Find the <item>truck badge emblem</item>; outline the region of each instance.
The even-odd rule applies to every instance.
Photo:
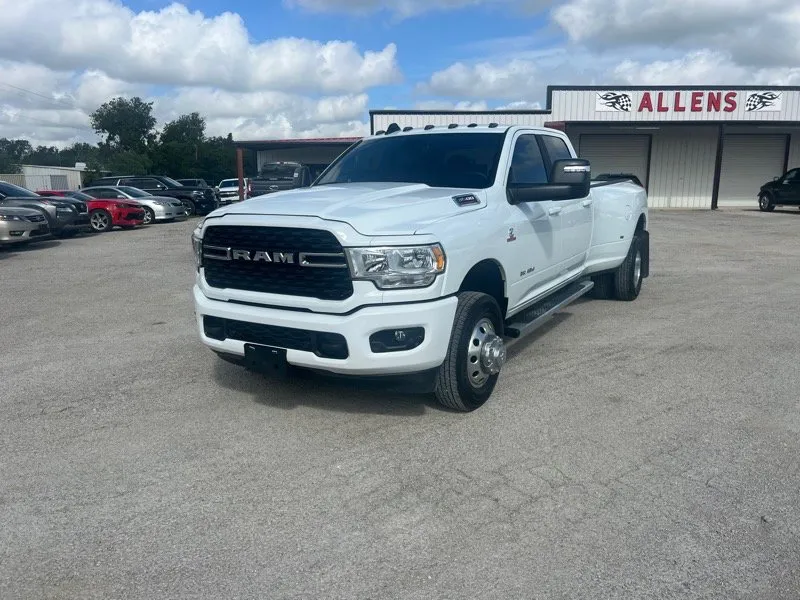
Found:
[[[507,242],[512,242],[516,240],[517,239],[514,233],[514,229],[513,228],[509,228],[509,234],[508,232]]]

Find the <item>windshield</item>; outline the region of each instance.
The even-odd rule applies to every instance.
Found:
[[[229,180],[224,180],[220,182],[219,187],[238,187],[238,180],[236,179],[227,179]]]
[[[170,187],[184,187],[182,184],[175,180],[165,176],[163,177],[159,177],[161,182],[166,184]]]
[[[291,181],[294,177],[295,169],[295,165],[288,165],[266,164],[261,169],[259,173],[259,178],[274,181],[283,180],[287,180]]]
[[[64,195],[66,195],[73,198],[86,201],[88,200],[92,200],[96,199],[89,195],[79,191],[70,191]]]
[[[329,169],[314,185],[320,185],[355,182],[389,182],[425,184],[432,187],[487,188],[493,184],[504,141],[503,133],[453,133],[410,135],[393,137],[389,136],[365,140],[354,146],[339,159],[333,163]]]
[[[8,197],[34,197],[39,198],[39,195],[27,189],[4,181],[0,181],[0,195]]]
[[[130,196],[135,198],[139,198],[148,197],[152,195],[137,188],[130,187],[126,186],[120,186],[115,188]]]

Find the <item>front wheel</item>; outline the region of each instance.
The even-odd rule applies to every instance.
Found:
[[[641,289],[643,277],[643,268],[642,270],[643,256],[642,240],[638,233],[633,236],[626,258],[613,275],[613,287],[614,297],[618,300],[627,301],[631,301],[637,298]]]
[[[190,217],[196,214],[196,207],[194,203],[190,200],[183,200],[184,210],[186,217]]]
[[[464,292],[458,296],[458,303],[446,357],[437,374],[435,386],[436,399],[443,405],[456,411],[468,412],[477,409],[488,400],[493,391],[506,358],[506,349],[502,338],[503,324],[500,308],[494,298],[486,294],[474,292]]]
[[[107,232],[113,228],[113,222],[111,214],[104,210],[100,209],[91,212],[90,217],[90,225],[93,231],[98,232]]]
[[[772,202],[772,197],[768,194],[761,194],[759,197],[759,209],[764,212],[770,212],[774,210],[776,206]]]
[[[155,218],[154,212],[151,208],[145,207],[144,212],[143,225],[148,225],[154,222]]]

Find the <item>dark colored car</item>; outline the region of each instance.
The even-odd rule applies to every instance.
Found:
[[[216,186],[210,186],[205,180],[200,178],[196,179],[188,178],[190,179],[176,179],[177,182],[184,186],[193,187],[202,189],[207,188],[211,188],[215,195],[217,201],[220,202],[221,198],[219,190]]]
[[[247,188],[247,196],[251,198],[270,193],[309,186],[312,181],[311,171],[307,165],[295,162],[276,162],[262,165],[258,175],[250,179]]]
[[[176,198],[182,202],[187,216],[208,214],[217,208],[219,204],[213,189],[209,187],[204,188],[184,186],[175,180],[165,176],[147,175],[149,176],[122,176],[104,177],[91,182],[91,187],[112,186],[126,186],[136,188],[155,196]]]
[[[795,168],[786,172],[784,175],[762,185],[759,191],[758,201],[760,210],[766,212],[774,210],[776,206],[784,205],[791,206],[800,206],[800,168]]]
[[[90,227],[97,232],[106,232],[117,226],[123,229],[131,229],[143,225],[145,217],[145,210],[139,203],[122,200],[100,199],[79,191],[66,191],[41,190],[36,192],[43,196],[60,196],[79,199],[87,203],[89,213]]]
[[[91,232],[89,221],[88,208],[85,202],[73,198],[55,197],[46,198],[37,194],[30,190],[7,182],[0,181],[0,205],[4,206],[28,208],[38,210],[45,215],[51,234],[60,237],[68,237],[79,232]]]

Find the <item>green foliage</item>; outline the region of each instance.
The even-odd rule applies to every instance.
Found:
[[[112,148],[124,151],[144,152],[150,142],[154,140],[154,131],[156,120],[152,113],[153,102],[144,102],[139,96],[129,99],[118,97],[103,104],[90,115],[91,125],[97,134],[105,137],[104,144]]]

